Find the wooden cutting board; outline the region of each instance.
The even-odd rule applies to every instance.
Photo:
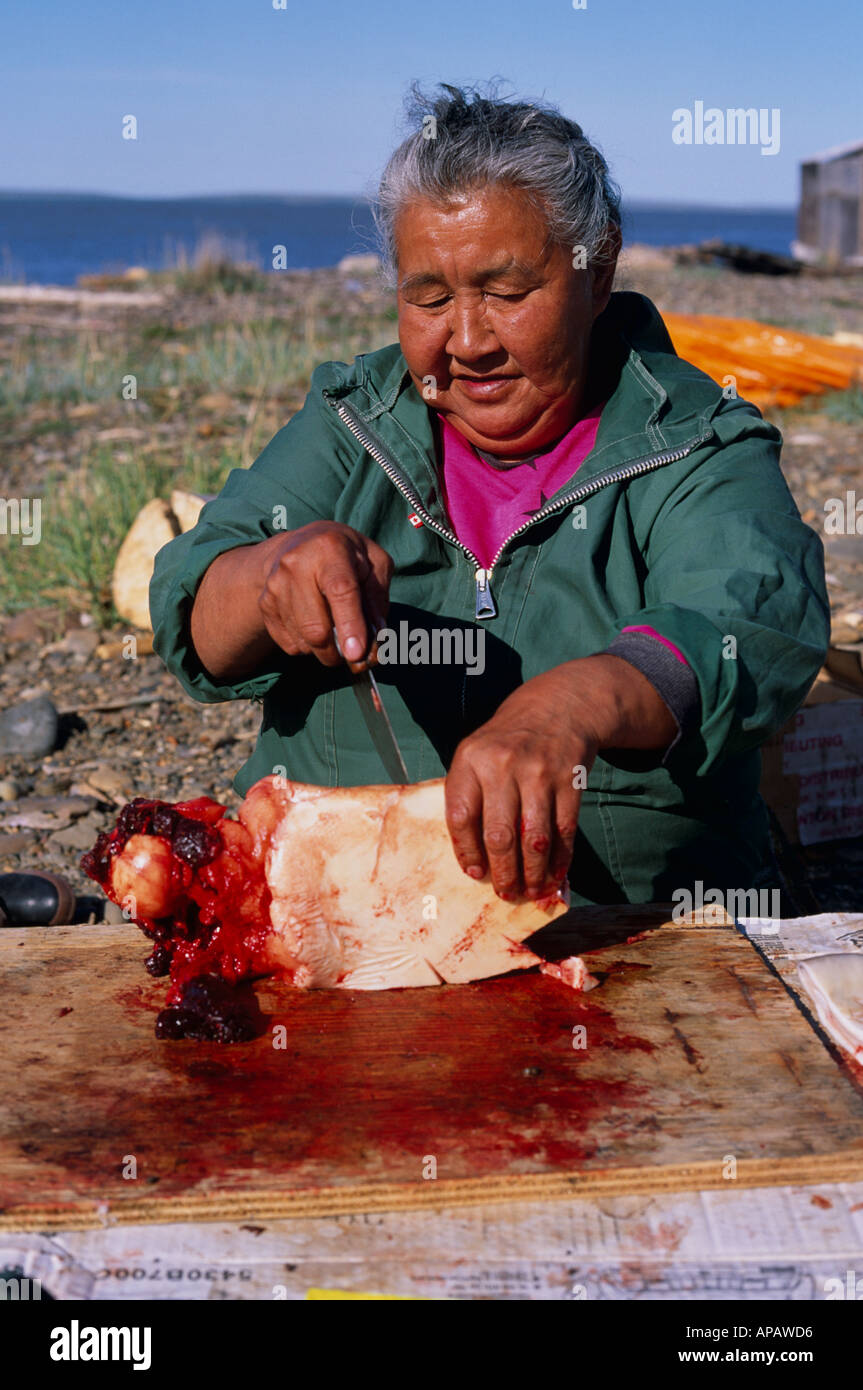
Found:
[[[83,927],[0,931],[2,1112],[0,1123],[0,1227],[46,1231],[120,1222],[238,1219],[573,1196],[863,1179],[863,1093],[818,1036],[780,980],[735,926],[675,925],[662,908],[583,910],[543,933],[550,955],[581,951],[602,985],[585,996],[536,971],[473,984],[385,992],[297,991],[265,981],[257,992],[271,1029],[254,1042],[227,1047],[199,1042],[158,1042],[152,1029],[167,987],[143,971],[146,942],[133,927]]]

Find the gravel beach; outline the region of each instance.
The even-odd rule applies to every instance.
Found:
[[[72,536],[69,563],[93,570],[86,587],[55,579],[40,586],[33,573],[49,559],[55,510],[87,497],[89,470],[96,458],[122,492],[124,469],[136,468],[137,488],[147,487],[146,460],[163,469],[153,479],[214,491],[230,467],[248,463],[301,403],[313,362],[375,348],[396,338],[393,295],[373,274],[335,270],[287,273],[233,289],[182,288],[166,276],[69,292],[0,288],[0,374],[8,372],[17,388],[0,398],[0,422],[6,442],[0,469],[0,497],[43,497],[41,544],[26,548],[14,534],[0,537],[9,569],[0,591],[0,748],[3,711],[45,695],[59,713],[54,750],[47,754],[0,753],[0,872],[33,867],[63,873],[82,897],[78,917],[101,921],[102,902],[77,863],[122,803],[138,794],[172,801],[206,793],[235,809],[231,779],[252,748],[260,714],[255,704],[199,705],[187,698],[142,641],[131,656],[127,628],[112,612],[105,576],[110,574],[117,534],[95,539],[77,561]],[[827,335],[863,332],[863,276],[750,276],[719,267],[675,264],[671,255],[634,248],[622,261],[616,287],[646,292],[664,311],[742,316]],[[824,535],[824,502],[858,486],[863,416],[847,392],[843,399],[813,398],[794,410],[765,412],[783,430],[785,475],[805,519],[824,536],[835,643],[863,650],[863,534]],[[802,880],[810,893],[791,909],[859,910],[863,838],[800,853]],[[294,354],[289,366],[255,376],[253,352],[260,327]],[[215,348],[233,332],[250,350],[246,376],[233,370]],[[122,398],[120,381],[136,364],[147,385],[134,401]],[[194,380],[181,374],[209,341],[212,354]],[[64,389],[63,363],[74,358],[78,385]]]

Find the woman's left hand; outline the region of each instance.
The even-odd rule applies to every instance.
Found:
[[[666,748],[677,732],[676,720],[649,680],[637,669],[619,657],[601,654],[566,663],[530,680],[513,692],[489,721],[459,743],[445,784],[447,822],[456,856],[464,871],[478,880],[490,871],[495,892],[505,901],[523,895],[536,899],[546,896],[564,881],[572,856],[582,792],[598,751],[604,747]]]

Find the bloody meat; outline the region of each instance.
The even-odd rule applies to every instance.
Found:
[[[453,853],[445,821],[442,779],[413,785],[326,789],[268,776],[252,787],[233,820],[224,806],[208,798],[172,804],[138,798],[122,809],[114,828],[101,835],[81,866],[153,941],[147,969],[170,978],[166,1009],[157,1026],[161,1036],[207,1036],[226,1041],[250,1031],[248,998],[234,1018],[226,989],[272,974],[299,986],[374,989],[462,982],[540,964],[523,940],[566,909],[566,889],[540,901],[502,902],[487,879],[478,883],[462,873]]]

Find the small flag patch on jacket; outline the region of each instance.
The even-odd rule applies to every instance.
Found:
[[[408,519],[412,525],[416,528],[422,527],[423,523],[416,512],[410,514]]]

